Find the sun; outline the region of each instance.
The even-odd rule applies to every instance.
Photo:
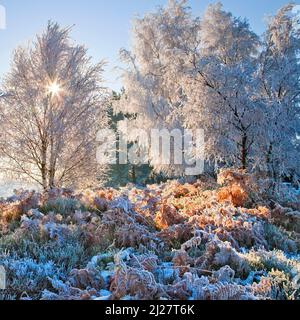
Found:
[[[47,88],[47,90],[48,94],[49,94],[53,96],[59,96],[62,90],[62,88],[57,81],[53,81],[55,82],[50,83]]]

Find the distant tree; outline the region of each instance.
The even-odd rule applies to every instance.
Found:
[[[30,48],[19,47],[14,53],[11,70],[7,75],[3,84],[3,90],[9,94],[1,100],[0,117],[2,131],[0,137],[1,164],[2,170],[19,178],[27,178],[39,184],[45,189],[61,186],[81,186],[96,183],[96,179],[99,175],[99,168],[96,162],[96,130],[108,126],[105,98],[105,91],[101,85],[104,62],[93,65],[85,47],[73,43],[69,38],[70,28],[61,28],[57,23],[49,22],[47,30],[35,39]]]

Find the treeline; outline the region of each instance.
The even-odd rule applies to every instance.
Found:
[[[29,48],[18,47],[12,58],[11,69],[2,82],[0,92],[0,121],[2,130],[0,136],[1,170],[14,177],[28,179],[45,189],[64,186],[73,187],[93,186],[105,181],[113,185],[154,182],[169,177],[181,175],[184,167],[159,165],[151,157],[148,165],[99,165],[96,160],[97,136],[98,129],[109,128],[122,131],[125,127],[132,129],[188,129],[194,131],[200,128],[205,130],[205,164],[214,171],[221,167],[232,166],[262,173],[276,180],[287,177],[297,180],[300,174],[299,150],[300,124],[299,110],[300,94],[300,24],[296,5],[289,4],[280,9],[274,17],[270,17],[264,34],[261,38],[251,30],[248,22],[225,11],[221,4],[210,5],[202,17],[194,17],[186,1],[169,1],[167,6],[136,20],[132,32],[133,43],[131,51],[121,50],[121,56],[128,68],[123,73],[124,90],[121,95],[110,94],[110,90],[104,89],[102,77],[105,61],[93,65],[85,47],[74,43],[70,37],[70,28],[61,28],[58,24],[50,22],[44,32],[36,37]],[[135,143],[142,148],[142,141],[136,136],[128,143]]]

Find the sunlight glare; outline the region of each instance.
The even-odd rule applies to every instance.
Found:
[[[58,81],[53,81],[55,82],[50,83],[48,87],[47,88],[48,94],[52,95],[53,96],[59,96],[59,95],[62,90],[61,86],[56,82]]]

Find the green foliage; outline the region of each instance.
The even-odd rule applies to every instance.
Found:
[[[63,215],[65,216],[75,212],[77,210],[85,210],[85,207],[76,199],[69,198],[65,198],[61,197],[61,198],[52,199],[47,201],[40,209],[42,213],[48,214],[48,213],[52,212]]]
[[[166,181],[166,177],[161,174],[155,174],[152,167],[148,164],[142,164],[138,165],[130,164],[118,164],[110,165],[107,173],[108,179],[106,186],[115,188],[124,187],[130,183],[136,184],[142,186],[149,184],[158,183]],[[121,96],[125,94],[124,90],[119,94],[113,91],[112,96],[111,105],[108,112],[109,117],[110,121],[110,126],[117,134],[118,128],[118,122],[130,117],[133,117],[128,115],[121,112],[115,113],[113,108],[114,104],[120,100]],[[119,155],[117,151],[117,160]],[[128,143],[128,147],[132,146]],[[118,139],[117,144],[118,146]]]

